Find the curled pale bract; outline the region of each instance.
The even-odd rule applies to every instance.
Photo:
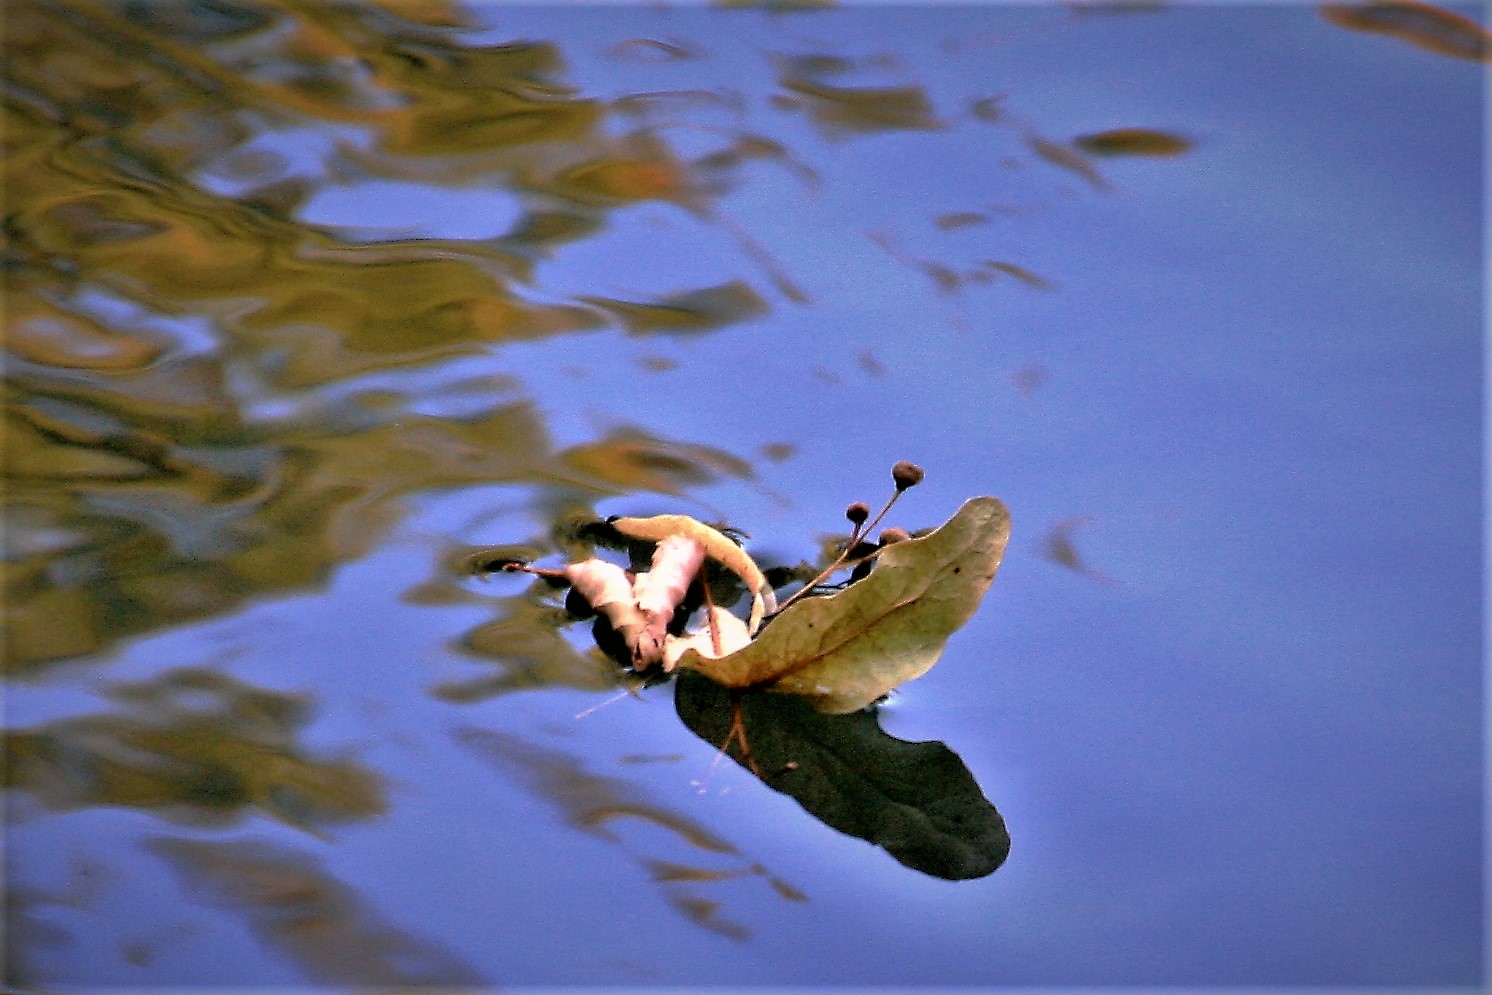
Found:
[[[565,567],[562,573],[597,612],[603,615],[629,648],[635,670],[644,670],[662,661],[668,618],[660,620],[643,612],[637,605],[633,581],[621,567],[595,557]]]
[[[632,585],[633,595],[639,608],[645,612],[665,615],[671,619],[675,607],[682,602],[690,585],[703,563],[706,554],[703,546],[691,537],[677,534],[660,539],[654,551],[650,568],[647,572],[638,574]]]
[[[685,597],[706,556],[704,546],[688,535],[672,534],[658,540],[649,570],[633,576],[615,564],[595,557],[567,566],[561,572],[594,610],[604,615],[629,649],[634,669],[645,670],[664,661],[664,646],[675,610]]]
[[[634,648],[634,667],[644,669],[663,660],[663,649],[676,608],[682,601],[704,561],[704,549],[699,543],[685,536],[674,535],[660,541],[654,551],[650,569],[637,575],[632,584],[632,597],[646,624]]]
[[[633,600],[633,582],[620,566],[599,558],[593,557],[567,566],[560,572],[594,609],[601,611],[605,605],[619,603],[631,604]]]
[[[752,595],[752,606],[747,631],[753,635],[758,629],[764,616],[776,609],[775,595],[761,570],[747,552],[723,533],[687,515],[669,514],[644,518],[622,517],[611,519],[610,523],[619,533],[630,538],[647,541],[660,542],[671,536],[684,536],[700,544],[706,555],[720,563],[739,577]]]

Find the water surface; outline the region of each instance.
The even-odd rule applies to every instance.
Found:
[[[361,985],[1478,985],[1483,980],[1481,463],[1485,36],[1470,18],[1407,5],[1399,18],[1303,5],[858,7],[825,10],[385,4],[9,3],[6,8],[7,982],[38,987]],[[891,736],[947,743],[1005,819],[1014,845],[999,871],[961,882],[922,873],[812,817],[684,727],[665,684],[636,693],[540,583],[463,571],[467,552],[491,544],[557,565],[584,552],[576,525],[599,516],[681,512],[740,528],[763,563],[814,561],[845,528],[845,504],[883,499],[899,458],[928,470],[891,518],[910,530],[938,524],[974,494],[1002,497],[1016,525],[997,583],[935,668],[879,710]]]

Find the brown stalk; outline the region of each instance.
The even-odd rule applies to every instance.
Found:
[[[740,700],[741,692],[732,690],[731,695],[732,716],[726,739],[720,747],[722,752],[729,753],[729,748],[732,742],[740,742],[740,759],[755,776],[765,780],[751,753],[744,725]]]
[[[717,658],[723,655],[722,637],[717,624],[714,611],[714,604],[709,586],[707,574],[702,567],[700,574],[700,580],[702,587],[705,605],[707,623],[711,638],[711,642],[714,653]]]
[[[861,537],[870,533],[882,520],[904,491],[898,489],[891,497],[874,519],[862,527],[857,527],[838,556],[832,563],[809,582],[801,587],[779,605],[777,614],[803,596],[810,590],[847,565],[849,553]],[[856,564],[866,561],[879,553],[879,550],[853,561]]]

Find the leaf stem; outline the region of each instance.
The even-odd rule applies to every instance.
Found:
[[[526,563],[518,562],[509,562],[501,564],[500,572],[523,572],[543,577],[569,580],[568,576],[563,569],[536,567]]]
[[[730,746],[733,741],[738,741],[740,746],[741,762],[745,764],[750,771],[760,779],[765,780],[751,753],[744,726],[743,715],[740,702],[740,691],[732,690],[731,695],[732,718],[727,736],[720,749],[728,755]]]
[[[705,604],[707,624],[710,633],[713,652],[717,658],[723,655],[722,639],[715,615],[714,606],[707,574],[702,568],[700,578]]]
[[[778,614],[841,568],[848,565],[848,556],[861,537],[870,533],[882,520],[901,495],[902,491],[896,490],[877,516],[862,528],[858,527],[837,557],[829,566],[783,601],[774,614]],[[877,550],[854,561],[856,565],[872,558],[881,551]]]

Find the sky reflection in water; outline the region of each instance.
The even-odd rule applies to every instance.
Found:
[[[1416,7],[1395,21],[1336,8],[949,7],[815,12],[476,7],[460,30],[364,7],[39,4],[7,8],[7,758],[10,982],[62,984],[1476,984],[1482,976],[1480,536],[1483,74],[1475,25]],[[588,516],[682,511],[739,526],[768,563],[817,558],[850,500],[878,501],[903,457],[929,470],[892,524],[932,526],[973,494],[996,493],[1012,508],[1016,537],[984,606],[935,667],[881,713],[893,737],[948,742],[1004,816],[1015,845],[996,874],[955,884],[912,872],[724,762],[678,722],[666,687],[600,707],[620,678],[526,581],[469,578],[452,567],[473,544],[509,544],[554,559],[577,552],[572,526]]]

